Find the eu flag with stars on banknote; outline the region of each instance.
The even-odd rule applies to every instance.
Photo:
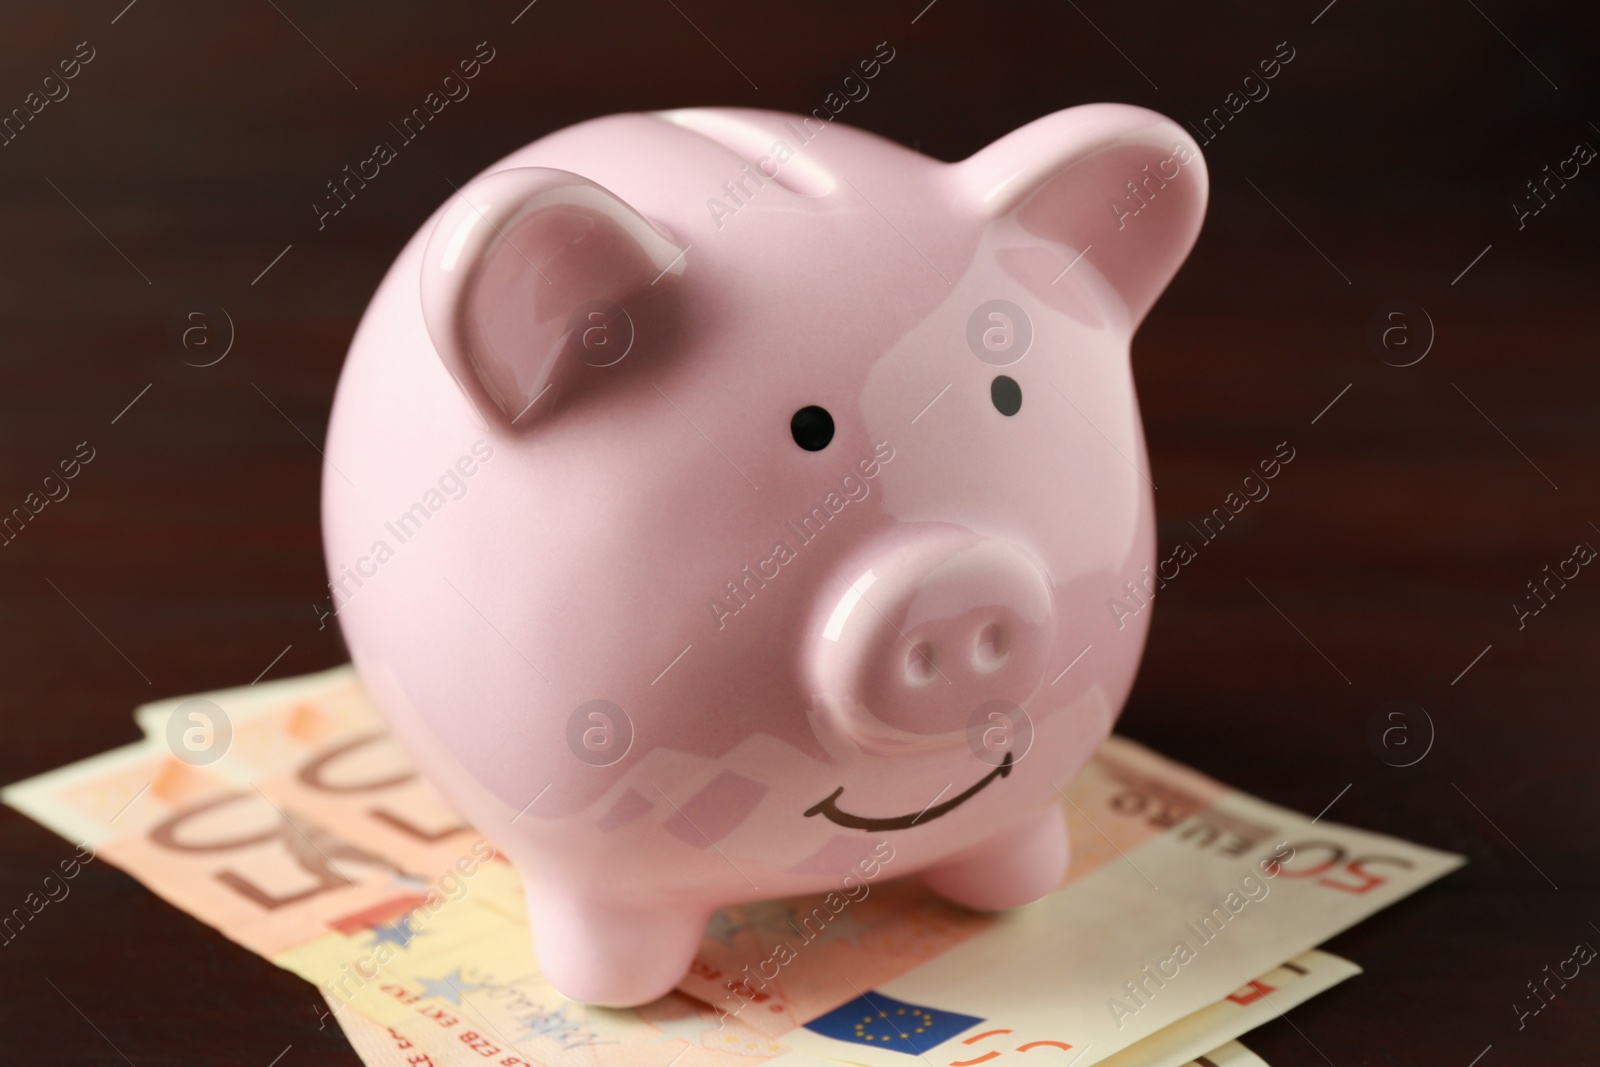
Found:
[[[984,1020],[976,1017],[900,1001],[875,992],[869,992],[808,1023],[805,1028],[821,1035],[843,1041],[896,1051],[914,1056],[949,1039]]]

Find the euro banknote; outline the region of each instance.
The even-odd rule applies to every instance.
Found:
[[[460,1067],[484,1062],[478,1033],[468,1028],[450,1034],[449,1018],[421,1020],[399,1026],[383,1026],[354,1011],[327,1012],[327,1016],[335,1019],[353,1048],[368,1067]],[[1107,1062],[1117,1067],[1168,1067],[1176,1062],[1174,1050],[1207,1043],[1205,1033],[1209,1029],[1217,1036],[1257,1024],[1238,1010],[1278,989],[1261,989],[1263,980],[1254,980],[1236,994],[1127,1048]],[[1187,1060],[1181,1067],[1266,1067],[1265,1061],[1234,1039]],[[1322,989],[1320,984],[1315,988],[1302,987],[1267,1003],[1277,1012],[1286,1011]],[[844,1061],[823,1061],[792,1052],[783,1055],[784,1067],[827,1067]],[[1334,962],[1338,957],[1319,954]]]
[[[1189,1061],[1184,1067],[1268,1067],[1266,1061],[1236,1040]]]
[[[1075,851],[1069,880],[1043,902],[999,917],[944,905],[911,878],[883,880],[841,912],[812,897],[732,906],[715,916],[694,965],[674,995],[636,1009],[607,1010],[567,1002],[542,978],[533,953],[516,873],[418,774],[385,729],[348,667],[318,675],[152,704],[137,712],[146,740],[9,787],[3,799],[70,840],[84,842],[177,906],[317,986],[339,1017],[432,1056],[464,1052],[476,1062],[673,1067],[781,1058],[909,1065],[899,1033],[849,1025],[850,1013],[877,1003],[936,1020],[904,1040],[936,1067],[975,1058],[965,1041],[992,1029],[1018,1035],[1015,1048],[981,1050],[1024,1062],[993,1067],[1060,1067],[1101,1062],[1217,1003],[1343,929],[1456,867],[1461,858],[1272,807],[1116,736],[1062,793]],[[1236,1034],[1207,1032],[1165,1056],[1214,1049]]]
[[[1211,1049],[1210,1045],[1285,1012],[1360,970],[1355,965],[1330,954],[1313,951],[1248,983],[1223,1000],[1200,1010],[1121,1051],[1102,1063],[1115,1067],[1187,1067],[1265,1067],[1264,1061],[1235,1040]],[[452,1015],[421,1016],[394,1026],[383,1026],[356,1011],[334,1011],[325,1014],[335,1019],[354,1049],[368,1067],[452,1067],[483,1062],[485,1051],[492,1056],[500,1050],[475,1030]],[[847,1062],[823,1060],[790,1050],[780,1055],[781,1067],[826,1067]],[[973,1045],[1000,1035],[982,1031],[966,1040]],[[972,1059],[985,1063],[994,1050],[976,1052]],[[1209,1049],[1189,1058],[1187,1053],[1195,1047]]]

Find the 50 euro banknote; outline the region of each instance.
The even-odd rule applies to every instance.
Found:
[[[960,1043],[983,1029],[1005,1029],[1031,1048],[1019,1067],[1096,1063],[1221,1000],[1247,983],[1460,864],[1458,857],[1274,808],[1115,736],[1062,794],[1075,845],[1069,881],[1045,901],[1002,917],[949,907],[885,863],[882,878],[842,907],[822,897],[733,906],[715,916],[692,970],[674,995],[638,1009],[615,1011],[569,1003],[544,981],[533,954],[516,873],[421,778],[384,728],[348,667],[319,675],[205,695],[225,716],[230,736],[221,756],[207,762],[179,759],[190,701],[164,701],[138,711],[147,740],[9,787],[3,799],[71,840],[84,841],[159,894],[243,945],[314,983],[332,1004],[420,1045],[443,1031],[479,1062],[661,1067],[794,1056],[910,1066],[904,1047],[821,1021],[863,997],[892,1000],[946,1020],[907,1038],[937,1067],[972,1058]]]
[[[1227,997],[1133,1043],[1101,1063],[1115,1067],[1259,1067],[1264,1062],[1231,1038],[1279,1015],[1360,971],[1354,964],[1327,953],[1313,950],[1247,983]],[[381,1025],[354,1011],[336,1012],[336,1020],[367,1065],[429,1067],[490,1061],[515,1063],[520,1054],[495,1061],[504,1050],[504,1034],[486,1034],[485,1017],[469,1007],[463,1012],[461,990],[443,990],[442,999],[454,1006],[425,1012],[395,1025]],[[715,1045],[719,1030],[711,1028],[712,1013],[703,1005],[675,1003],[666,1014],[651,1013],[637,1024],[642,1027],[665,1023],[665,1031],[686,1043],[672,1053],[675,1061],[693,1045]],[[972,1067],[998,1057],[1010,1029],[980,1027],[960,1042],[970,1050],[956,1063]],[[793,1048],[777,1052],[772,1067],[824,1067],[851,1061],[823,1059]],[[893,1020],[890,1007],[884,1004],[861,1021]],[[1039,1048],[1056,1049],[1056,1042],[1020,1044],[1013,1052],[1032,1052]],[[1073,1058],[1081,1058],[1091,1047],[1059,1049]],[[780,1047],[775,1045],[740,1053],[757,1056]],[[660,1044],[663,1054],[677,1041]]]

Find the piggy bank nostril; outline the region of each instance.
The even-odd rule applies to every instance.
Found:
[[[973,666],[980,673],[991,673],[1003,666],[1009,656],[1009,647],[1005,630],[998,624],[989,624],[978,631],[974,644],[972,655]]]
[[[904,670],[905,679],[909,685],[920,688],[930,683],[936,675],[933,646],[927,640],[915,643],[907,654]]]

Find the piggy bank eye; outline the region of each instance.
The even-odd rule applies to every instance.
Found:
[[[833,419],[827,410],[818,406],[812,405],[801,408],[792,416],[790,426],[793,439],[803,449],[814,452],[824,449],[832,440],[835,428]]]
[[[995,407],[1002,415],[1011,416],[1019,412],[1022,402],[1021,386],[1009,376],[1001,375],[994,378],[990,386],[991,399]]]

